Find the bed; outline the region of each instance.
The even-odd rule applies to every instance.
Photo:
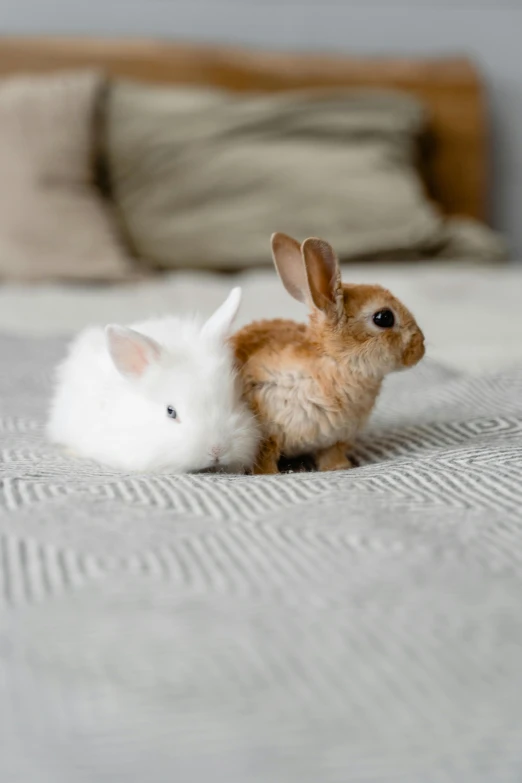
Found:
[[[343,269],[344,280],[384,283],[412,309],[427,334],[427,358],[415,370],[389,378],[367,433],[357,445],[355,470],[334,473],[298,472],[273,477],[126,475],[71,459],[46,443],[43,430],[54,366],[63,353],[68,335],[89,322],[128,321],[151,313],[190,308],[196,296],[202,310],[210,312],[237,278],[245,290],[242,323],[259,316],[303,316],[267,267],[228,275],[183,270],[145,281],[105,287],[7,283],[0,288],[0,777],[7,782],[191,781],[223,780],[229,783],[343,783],[361,781],[416,783],[519,781],[522,773],[522,612],[520,607],[522,535],[522,265],[484,266],[436,261],[423,263],[351,264]],[[446,213],[488,219],[487,115],[481,79],[468,61],[364,61],[225,51],[152,42],[1,41],[0,73],[94,63],[121,75],[171,83],[182,80],[241,89],[336,83],[399,86],[422,96],[433,107],[435,156],[425,182]]]

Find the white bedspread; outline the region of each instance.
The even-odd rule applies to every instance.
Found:
[[[429,356],[452,366],[474,372],[500,369],[522,360],[522,264],[503,267],[482,267],[435,263],[417,264],[371,264],[346,266],[342,275],[345,281],[379,283],[390,288],[414,313],[426,335]],[[245,293],[238,325],[258,318],[289,317],[301,320],[305,317],[304,308],[289,297],[271,268],[227,276],[205,273],[181,272],[130,285],[115,287],[72,287],[53,285],[36,286],[10,285],[0,286],[0,331],[24,335],[54,335],[75,331],[88,323],[128,322],[155,314],[196,310],[207,313],[217,306],[231,286],[241,284]]]
[[[345,271],[345,279],[385,283],[414,310],[427,335],[430,355],[461,368],[495,370],[471,376],[428,361],[387,381],[365,436],[357,443],[355,470],[268,476],[122,474],[69,456],[46,442],[43,428],[55,365],[64,350],[64,340],[50,335],[76,329],[90,321],[126,321],[164,310],[213,309],[236,280],[206,275],[177,275],[122,289],[0,288],[0,783],[206,783],[219,780],[228,783],[443,783],[519,783],[522,778],[522,602],[522,411],[522,269],[369,266]],[[241,275],[246,295],[241,320],[277,315],[304,316],[303,309],[284,292],[273,271]],[[20,334],[49,335],[45,340],[20,338]],[[495,371],[503,364],[519,363],[518,368]]]

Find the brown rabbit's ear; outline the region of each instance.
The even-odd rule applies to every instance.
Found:
[[[282,282],[286,290],[293,298],[302,303],[308,303],[309,299],[308,283],[302,257],[300,244],[294,239],[282,233],[274,233],[271,238],[271,243],[273,260]]]
[[[328,243],[320,239],[310,238],[304,241],[301,248],[307,279],[310,298],[314,307],[324,312],[332,310],[340,315],[342,308],[342,286],[338,261],[334,251]]]

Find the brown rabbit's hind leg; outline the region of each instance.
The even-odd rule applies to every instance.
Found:
[[[331,446],[315,453],[315,459],[317,470],[323,472],[328,471],[348,469],[354,467],[354,464],[347,455],[349,450],[349,444],[342,442],[338,442]]]
[[[255,475],[266,475],[279,473],[278,462],[281,454],[279,444],[277,438],[273,436],[270,436],[263,440],[259,448],[255,464],[252,472]]]

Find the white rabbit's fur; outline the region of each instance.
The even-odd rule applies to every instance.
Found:
[[[226,338],[239,305],[240,289],[234,289],[226,301],[204,325],[195,320],[170,317],[138,323],[131,330],[120,327],[89,328],[80,333],[70,346],[69,354],[57,370],[57,383],[48,425],[48,437],[78,455],[127,471],[189,472],[211,468],[237,470],[252,467],[258,441],[258,432],[255,420],[241,399],[241,387],[233,365],[233,357]],[[170,404],[177,412],[176,419],[169,418],[166,410]]]

